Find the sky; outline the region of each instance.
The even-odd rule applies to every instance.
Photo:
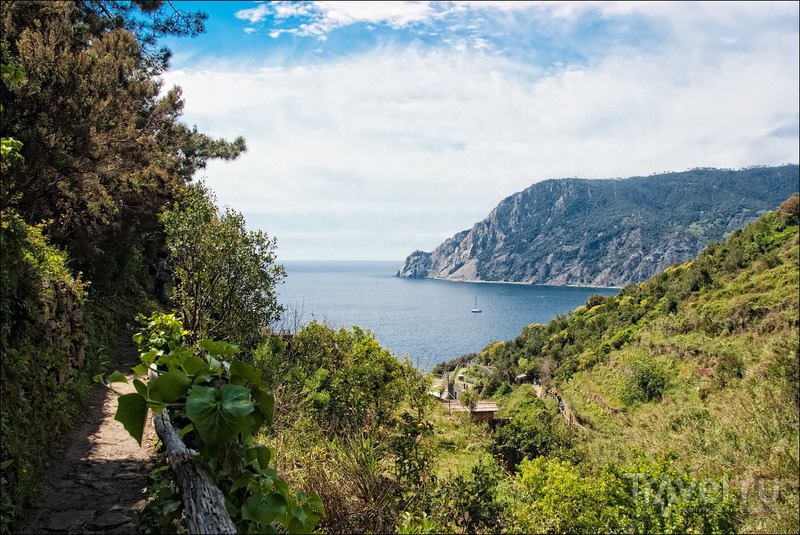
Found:
[[[246,137],[248,151],[233,162],[212,162],[196,176],[215,192],[218,204],[242,212],[250,229],[260,229],[277,238],[277,260],[388,260],[400,262],[414,250],[430,251],[446,239],[484,219],[501,200],[544,179],[569,177],[622,178],[702,167],[732,168],[793,163],[800,161],[800,47],[798,2],[197,2],[172,2],[179,9],[209,13],[204,35],[162,40],[173,52],[170,69],[163,75],[165,89],[179,84],[186,102],[182,121],[213,137]]]

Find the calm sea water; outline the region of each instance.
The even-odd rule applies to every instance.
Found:
[[[288,310],[287,317],[290,322],[296,317],[303,324],[315,319],[335,328],[357,325],[374,333],[379,343],[399,357],[407,354],[417,366],[427,369],[438,363],[472,352],[478,352],[492,342],[510,340],[519,335],[523,327],[533,323],[545,323],[554,317],[582,305],[591,294],[615,295],[618,290],[608,289],[491,283],[470,283],[398,278],[394,276],[402,262],[284,262],[287,272],[286,282],[278,287],[279,300]],[[471,313],[476,303],[483,313]]]

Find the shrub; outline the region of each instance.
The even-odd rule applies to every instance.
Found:
[[[235,340],[246,348],[252,348],[264,338],[266,327],[278,319],[283,309],[278,303],[275,288],[285,275],[284,267],[275,263],[276,239],[270,239],[263,231],[246,231],[243,215],[228,208],[221,211],[215,206],[213,194],[202,183],[188,188],[184,201],[161,215],[170,252],[170,261],[176,283],[173,295],[188,330],[199,338],[207,336],[224,340]]]
[[[435,525],[445,526],[450,525],[455,527],[457,533],[500,533],[504,523],[505,505],[500,498],[499,486],[502,476],[499,466],[491,459],[483,459],[473,467],[469,476],[457,476],[452,482],[444,482],[438,490],[438,495],[435,499],[436,510],[432,515],[436,521]]]
[[[628,371],[620,397],[624,403],[629,405],[639,401],[646,402],[659,399],[669,385],[669,374],[663,366],[648,355],[641,354],[633,357],[628,363]]]
[[[539,399],[534,397],[523,404],[513,413],[507,423],[496,428],[491,437],[492,441],[490,446],[491,452],[502,459],[507,470],[514,471],[523,459],[544,456],[552,456],[569,459],[577,460],[577,453],[572,449],[574,437],[571,430],[565,427],[558,412]],[[514,400],[508,400],[507,404],[511,404]]]
[[[539,533],[603,533],[622,532],[647,533],[737,533],[741,506],[735,491],[726,486],[727,474],[695,476],[674,466],[676,455],[672,452],[664,452],[652,457],[637,454],[633,463],[624,467],[610,465],[593,474],[582,474],[577,467],[565,461],[542,458],[523,461],[512,486],[512,496],[509,506],[509,517],[513,531]]]

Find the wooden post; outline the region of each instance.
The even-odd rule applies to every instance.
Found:
[[[174,473],[181,493],[188,532],[194,534],[236,534],[236,529],[225,508],[224,496],[205,471],[195,463],[194,458],[197,454],[185,445],[172,425],[166,408],[161,414],[153,414],[153,421],[157,434],[165,446],[168,462]]]

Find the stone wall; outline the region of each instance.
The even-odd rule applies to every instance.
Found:
[[[40,287],[38,310],[36,318],[36,326],[40,331],[41,341],[44,346],[51,348],[63,358],[57,360],[62,363],[58,370],[58,384],[62,385],[73,377],[84,367],[88,345],[88,338],[85,327],[84,314],[78,294],[78,290],[63,281],[50,281],[43,278]]]

